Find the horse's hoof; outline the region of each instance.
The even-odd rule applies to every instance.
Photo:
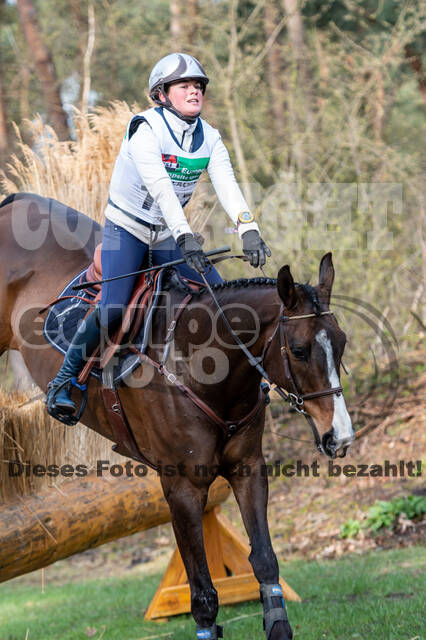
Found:
[[[267,640],[293,640],[293,633],[288,621],[279,621],[274,624]]]

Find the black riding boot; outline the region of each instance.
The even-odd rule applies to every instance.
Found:
[[[100,337],[100,330],[97,309],[81,323],[68,348],[61,368],[56,376],[48,385],[46,401],[47,411],[54,416],[58,413],[68,415],[74,413],[76,406],[70,396],[71,390],[73,385],[72,379],[77,377],[81,371],[84,364],[91,355],[99,343]]]

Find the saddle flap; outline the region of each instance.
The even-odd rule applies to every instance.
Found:
[[[131,338],[137,335],[141,327],[145,313],[149,308],[152,302],[154,294],[157,289],[159,282],[159,278],[161,271],[158,271],[152,280],[147,280],[144,273],[134,290],[133,294],[125,313],[121,326],[104,352],[100,365],[101,370],[105,368],[118,349],[125,335],[130,332]]]

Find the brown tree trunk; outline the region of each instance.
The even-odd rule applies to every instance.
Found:
[[[285,124],[284,98],[283,73],[283,67],[282,63],[279,43],[275,41],[267,53],[267,71],[272,100],[271,108],[274,120],[274,130],[276,134],[277,140],[281,140],[283,136]],[[271,37],[278,21],[278,12],[275,0],[267,0],[264,11],[264,25],[266,40]]]
[[[312,125],[312,116],[310,88],[310,79],[306,61],[306,49],[304,39],[304,28],[298,0],[282,0],[284,10],[288,18],[288,24],[287,29],[293,53],[294,64],[296,65],[299,92],[304,102],[304,107],[307,126]]]
[[[70,7],[74,22],[77,27],[78,34],[78,53],[76,57],[76,67],[79,71],[80,75],[80,82],[78,104],[81,105],[83,93],[83,82],[81,77],[83,74],[83,63],[87,40],[86,34],[88,33],[88,24],[87,20],[88,16],[82,5],[81,0],[70,0]]]
[[[231,37],[229,43],[229,58],[228,67],[223,81],[224,91],[224,105],[227,112],[232,142],[235,153],[241,181],[241,189],[249,207],[251,209],[253,205],[250,181],[250,176],[240,136],[236,111],[235,100],[235,93],[233,90],[233,84],[235,76],[235,68],[237,56],[238,44],[238,39],[236,13],[237,2],[234,0],[230,5],[229,9]]]
[[[8,144],[9,146],[6,108],[2,88],[2,80],[0,76],[0,163],[2,166],[8,154]]]
[[[34,62],[37,74],[43,91],[46,107],[48,117],[60,140],[64,140],[69,138],[69,133],[65,111],[63,109],[61,101],[56,73],[50,52],[43,38],[38,21],[35,7],[32,0],[17,0],[18,7],[21,24],[27,44]]]
[[[187,0],[186,7],[187,14],[186,19],[186,39],[189,49],[193,48],[194,46],[198,29],[199,15],[199,4],[198,0]]]
[[[181,49],[182,45],[182,31],[183,33],[182,24],[182,8],[180,0],[170,0],[170,32],[172,40],[173,48],[177,49]]]
[[[381,141],[382,139],[385,112],[384,107],[385,97],[383,76],[379,69],[375,75],[376,79],[375,86],[374,115],[374,119],[373,122],[376,141]]]
[[[410,45],[405,45],[405,54],[411,66],[417,77],[418,85],[421,96],[425,106],[426,106],[426,75],[423,69],[422,61],[419,55]]]
[[[31,79],[32,69],[25,64],[21,67],[20,74],[20,86],[19,93],[20,115],[21,120],[26,119],[30,119],[32,114],[31,112],[29,95]]]
[[[3,165],[7,155],[8,151],[8,131],[7,120],[6,105],[4,97],[2,85],[1,70],[0,71],[0,165]],[[0,10],[5,4],[5,0],[0,0]]]
[[[91,86],[91,60],[95,43],[95,10],[93,0],[89,0],[88,5],[88,19],[87,42],[87,46],[85,47],[83,59],[83,83],[81,101],[81,109],[82,113],[86,113],[88,108],[90,90]]]

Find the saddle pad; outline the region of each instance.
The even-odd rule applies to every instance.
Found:
[[[78,324],[83,320],[92,304],[75,296],[94,299],[97,291],[92,289],[73,291],[72,287],[76,284],[87,282],[86,276],[87,268],[73,278],[58,297],[71,296],[54,304],[49,310],[43,326],[43,335],[47,342],[64,355],[77,329]],[[113,378],[115,384],[121,382],[135,370],[140,364],[138,356],[132,353],[123,353],[119,359],[119,363],[114,367]],[[135,346],[143,352],[146,348],[146,344],[144,340],[145,330],[149,331],[150,322],[153,314],[151,312],[147,321],[142,326],[134,342]],[[155,303],[161,291],[163,271],[161,271],[157,280],[157,286],[152,307],[153,312]],[[90,374],[98,380],[101,376],[100,368],[92,367]]]

